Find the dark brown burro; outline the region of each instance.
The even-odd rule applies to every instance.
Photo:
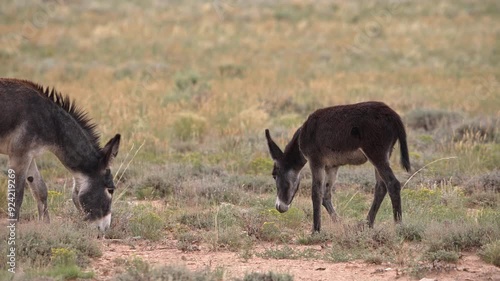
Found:
[[[344,165],[361,165],[368,160],[374,165],[376,181],[374,198],[367,217],[368,225],[372,227],[379,208],[388,191],[392,204],[394,220],[400,223],[402,219],[401,200],[400,191],[402,186],[395,176],[388,162],[395,144],[399,140],[401,156],[401,164],[407,172],[411,169],[407,145],[405,128],[399,115],[384,103],[371,101],[354,104],[336,106],[320,109],[311,114],[305,122],[296,132],[283,152],[272,139],[268,130],[265,131],[270,153],[274,161],[272,175],[276,182],[277,190],[276,209],[280,212],[287,211],[298,189],[300,181],[300,172],[308,161],[312,174],[312,189],[313,217],[314,223],[313,232],[319,232],[321,227],[321,204],[325,207],[334,222],[338,218],[332,203],[332,187],[336,179],[338,168]]]
[[[102,149],[99,143],[100,137],[96,130],[96,125],[90,121],[85,112],[79,109],[67,96],[63,96],[57,92],[28,81],[4,78],[0,78],[0,154],[6,154],[9,158],[9,180],[14,186],[15,190],[13,198],[9,195],[9,207],[15,208],[14,212],[9,211],[9,218],[18,221],[23,198],[26,181],[31,188],[38,205],[39,218],[48,222],[49,218],[47,203],[47,188],[44,182],[35,162],[35,157],[46,150],[51,151],[73,175],[74,179],[73,192],[73,201],[76,207],[83,212],[85,219],[96,223],[99,229],[104,230],[110,226],[112,194],[115,187],[109,166],[113,158],[117,155],[120,142],[120,134],[115,135]]]

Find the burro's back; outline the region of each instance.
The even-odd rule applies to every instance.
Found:
[[[95,221],[101,230],[109,227],[111,216],[111,205],[112,195],[115,187],[109,166],[113,158],[117,155],[120,142],[120,134],[115,135],[104,147],[100,147],[100,136],[96,130],[96,125],[88,118],[86,113],[78,108],[68,97],[60,94],[53,89],[45,88],[29,81],[5,78],[0,78],[0,153],[9,156],[9,170],[13,175],[14,199],[11,204],[12,210],[9,214],[10,219],[18,220],[23,199],[25,182],[28,182],[38,203],[39,218],[49,222],[47,203],[47,188],[38,170],[34,158],[46,150],[52,152],[73,175],[75,180],[73,192],[73,200],[77,208],[81,210],[86,220]]]

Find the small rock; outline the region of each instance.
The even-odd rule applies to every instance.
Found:
[[[437,279],[423,278],[418,281],[437,281]]]

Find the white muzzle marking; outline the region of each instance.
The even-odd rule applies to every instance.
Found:
[[[277,196],[275,206],[278,211],[282,212],[286,212],[289,208],[289,206],[291,205],[283,203]]]
[[[100,219],[96,221],[95,222],[97,226],[100,231],[104,231],[106,230],[110,227],[111,219],[111,213],[109,213],[109,214]]]

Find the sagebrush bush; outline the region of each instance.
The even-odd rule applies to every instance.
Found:
[[[70,259],[75,262],[78,266],[83,267],[87,266],[92,258],[100,257],[102,254],[97,239],[97,231],[93,228],[77,225],[69,221],[54,221],[50,225],[37,222],[33,222],[17,225],[17,235],[16,239],[17,261],[19,265],[34,269],[46,267],[55,261],[56,264],[65,258]],[[5,259],[6,254],[0,257],[1,264],[0,268],[4,268],[7,264]],[[8,232],[2,231],[0,235],[3,241],[7,241]],[[2,252],[7,253],[7,243],[1,243],[0,248]],[[63,258],[62,252],[68,254]]]
[[[425,228],[422,224],[416,223],[410,223],[406,222],[403,224],[398,225],[396,229],[397,231],[398,236],[407,241],[421,241],[422,239],[424,234]]]
[[[207,128],[207,122],[205,118],[195,113],[191,112],[185,112],[179,114],[174,122],[172,126],[173,134],[178,140],[183,141],[187,141],[194,140],[199,141],[203,139],[205,135]]]
[[[218,66],[219,73],[222,77],[233,78],[242,78],[244,77],[244,73],[245,67],[241,65],[235,64],[223,64]]]
[[[475,120],[468,122],[461,125],[454,130],[454,141],[464,141],[487,142],[498,142],[500,139],[498,136],[498,121],[492,120]]]
[[[431,223],[426,229],[423,241],[428,248],[427,252],[436,252],[440,250],[451,251],[457,251],[470,250],[481,247],[483,244],[488,242],[489,236],[489,229],[485,227],[479,227],[476,223],[468,221],[452,221],[454,222]]]
[[[132,205],[125,202],[114,203],[112,223],[110,229],[107,230],[105,237],[118,239],[122,239],[130,237],[138,237],[154,241],[161,240],[164,236],[164,231],[166,227],[166,218],[164,218],[162,212],[147,204]]]
[[[427,131],[432,131],[439,127],[449,127],[453,124],[458,121],[462,118],[460,113],[441,110],[425,109],[418,109],[409,112],[405,116],[407,126],[414,129],[423,129]]]
[[[131,235],[155,241],[163,238],[166,224],[164,220],[158,213],[154,208],[144,205],[136,205],[132,210],[132,215],[128,223],[128,227],[130,231]]]
[[[188,90],[190,88],[196,85],[200,82],[200,75],[197,73],[193,71],[185,71],[187,72],[176,73],[174,77],[175,83],[177,90],[182,91]]]
[[[292,281],[293,277],[292,276],[288,274],[276,273],[272,272],[264,273],[259,273],[253,272],[255,273],[248,273],[241,279],[235,279],[235,281]]]
[[[496,169],[487,173],[472,177],[465,185],[467,193],[471,194],[478,191],[482,191],[486,192],[490,191],[500,193],[500,170]]]
[[[425,259],[432,262],[437,261],[449,262],[453,263],[457,262],[460,257],[459,253],[455,251],[449,250],[437,250],[435,251],[430,251],[425,254]]]
[[[158,267],[153,267],[148,263],[138,258],[126,262],[127,267],[126,272],[116,277],[114,280],[119,281],[149,281],[153,280],[158,281],[169,281],[173,280],[192,281],[215,281],[220,279],[222,272],[206,270],[196,271],[191,271],[183,266],[170,265]]]
[[[496,240],[492,242],[482,246],[479,252],[479,256],[486,262],[490,263],[498,267],[500,267],[500,240]]]

